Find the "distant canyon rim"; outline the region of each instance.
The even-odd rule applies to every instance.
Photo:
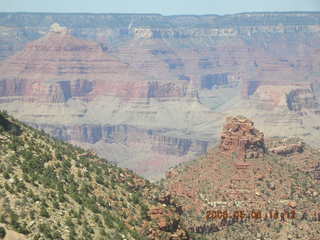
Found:
[[[164,16],[157,14],[72,14],[30,13],[0,13],[0,108],[5,109],[19,119],[33,126],[43,129],[57,138],[95,150],[103,157],[152,180],[160,179],[169,168],[206,153],[209,148],[217,143],[226,116],[243,115],[254,121],[257,128],[264,132],[266,137],[299,137],[315,147],[320,143],[320,109],[319,105],[320,89],[320,12],[290,12],[285,13],[248,13],[220,16],[216,15],[196,16]]]

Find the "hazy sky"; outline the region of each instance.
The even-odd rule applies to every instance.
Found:
[[[0,11],[16,11],[39,12],[82,12],[105,13],[160,13],[164,15],[183,14],[225,14],[256,11],[320,11],[320,0],[153,0],[155,1],[149,0],[0,0]]]

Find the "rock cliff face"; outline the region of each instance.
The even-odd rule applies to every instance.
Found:
[[[226,123],[223,128],[223,131],[221,135],[221,139],[220,148],[221,152],[232,156],[234,153],[239,159],[243,160],[247,158],[253,158],[262,156],[265,152],[264,139],[264,134],[255,128],[253,122],[246,118],[241,116],[236,117],[231,117],[227,118]]]
[[[318,69],[317,50],[320,43],[319,37],[320,29],[318,25],[320,14],[316,12],[312,13],[296,12],[298,13],[249,13],[226,16],[174,16],[166,17],[155,14],[136,15],[132,14],[117,15],[99,14],[50,14],[2,13],[0,23],[2,33],[0,37],[1,47],[0,56],[10,56],[28,42],[38,38],[46,33],[51,24],[58,22],[70,29],[71,34],[82,39],[93,40],[99,43],[93,46],[91,42],[92,51],[99,55],[103,51],[111,55],[115,56],[125,63],[129,64],[134,69],[142,73],[149,79],[177,81],[174,87],[181,88],[179,81],[191,81],[200,88],[210,88],[214,86],[227,85],[234,81],[242,81],[242,95],[246,98],[253,94],[257,86],[266,82],[270,84],[276,83],[301,81],[312,77],[309,73]],[[87,74],[93,70],[83,63],[58,70],[61,74],[74,73]],[[123,89],[124,95],[145,96],[150,90],[138,91],[129,91],[133,86],[117,86],[117,90]],[[71,51],[85,52],[88,46],[82,49],[83,44],[74,44]],[[62,32],[69,33],[65,28],[57,27],[50,31],[56,35]],[[47,49],[39,43],[35,47],[39,51]],[[54,48],[69,50],[61,45]],[[141,88],[141,85],[134,85],[133,89]],[[35,67],[29,66],[30,70],[35,71]]]
[[[233,76],[238,76],[242,80],[262,82],[269,81],[289,81],[293,82],[297,79],[305,78],[304,74],[318,67],[314,64],[317,57],[316,51],[320,43],[319,36],[320,29],[319,25],[320,13],[311,13],[297,12],[295,13],[248,13],[225,16],[173,16],[167,17],[155,14],[112,14],[39,14],[17,13],[1,13],[0,25],[2,34],[0,36],[1,47],[0,56],[6,57],[12,55],[30,41],[38,38],[46,33],[51,25],[57,22],[69,28],[74,36],[84,39],[98,42],[102,50],[116,56],[147,76],[164,80],[193,80],[199,86],[208,87],[206,83],[202,84],[203,79],[214,79],[221,74],[227,73]],[[250,84],[244,86],[243,95],[247,96],[251,94],[246,87],[253,88]],[[65,31],[58,28],[51,32]],[[83,68],[76,71],[87,71]]]
[[[249,98],[256,99],[262,101],[268,102],[271,106],[276,107],[285,107],[289,110],[296,113],[303,114],[303,112],[315,113],[316,115],[319,111],[319,90],[317,82],[310,83],[310,82],[297,83],[281,82],[279,83],[271,82],[269,83],[260,83],[256,88],[253,95]]]
[[[320,33],[319,21],[320,13],[248,13],[225,16],[163,16],[154,14],[56,14],[0,13],[0,65],[0,106],[16,116],[46,129],[55,136],[91,148],[136,170],[139,166],[149,172],[160,169],[160,162],[170,165],[187,160],[189,154],[201,154],[219,138],[218,127],[224,120],[226,113],[248,115],[268,135],[291,134],[293,129],[297,129],[297,136],[309,137],[309,129],[317,129],[316,121],[309,119],[312,124],[306,128],[305,112],[319,113],[318,102],[320,91],[318,84]],[[133,150],[138,157],[134,167],[128,163]],[[316,142],[316,135],[311,138]],[[145,164],[150,157],[150,164]]]
[[[99,95],[113,95],[125,98],[135,98],[183,96],[186,88],[183,84],[151,82],[144,79],[143,74],[139,74],[126,64],[121,62],[117,59],[104,53],[100,45],[91,41],[81,40],[71,36],[70,30],[57,24],[53,24],[48,34],[37,40],[27,44],[24,50],[6,60],[0,64],[0,70],[2,74],[0,81],[0,90],[1,96],[20,96],[27,100],[51,102],[65,102],[71,98],[76,97],[80,97],[91,99]]]
[[[194,138],[188,138],[181,136],[180,137],[167,135],[166,131],[151,129],[143,129],[128,125],[100,125],[94,124],[72,125],[58,125],[39,124],[27,122],[30,126],[43,129],[51,135],[62,140],[71,142],[77,145],[86,147],[97,151],[100,155],[105,156],[112,161],[119,163],[120,166],[132,169],[139,174],[154,179],[159,178],[166,171],[177,163],[189,160],[193,157],[201,155],[206,153],[208,146],[213,143],[206,140],[201,140]]]
[[[136,127],[127,125],[100,125],[90,124],[80,125],[64,126],[29,123],[29,125],[46,130],[48,132],[53,136],[64,141],[86,142],[92,144],[102,141],[111,144],[122,144],[130,146],[131,145],[138,142],[149,142],[152,146],[153,152],[164,154],[182,156],[186,155],[190,151],[202,154],[206,153],[209,142],[202,140],[196,140],[163,135],[160,131],[149,129],[140,129]]]
[[[287,105],[290,110],[295,111],[300,111],[304,109],[311,109],[315,110],[319,108],[319,103],[317,98],[314,93],[313,89],[309,88],[302,89],[300,88],[301,89],[296,89],[289,92],[286,97],[287,97]]]

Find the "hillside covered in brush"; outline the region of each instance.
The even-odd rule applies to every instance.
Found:
[[[18,239],[11,236],[17,236],[21,239],[117,239],[189,239],[187,233],[180,226],[180,209],[169,196],[154,185],[130,171],[121,169],[92,153],[54,139],[42,131],[35,130],[9,116],[4,112],[0,112],[0,223],[1,231],[5,231],[7,239]]]

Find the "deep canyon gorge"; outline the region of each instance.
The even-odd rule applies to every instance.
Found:
[[[158,179],[171,167],[206,153],[209,147],[217,143],[225,118],[230,115],[240,114],[249,117],[268,137],[281,136],[299,137],[315,147],[320,141],[320,109],[319,105],[320,89],[320,13],[294,12],[290,13],[248,13],[220,16],[216,15],[196,16],[164,16],[157,14],[68,14],[34,13],[0,13],[0,108],[29,124],[42,129],[58,138],[96,151],[107,159],[150,179]]]

